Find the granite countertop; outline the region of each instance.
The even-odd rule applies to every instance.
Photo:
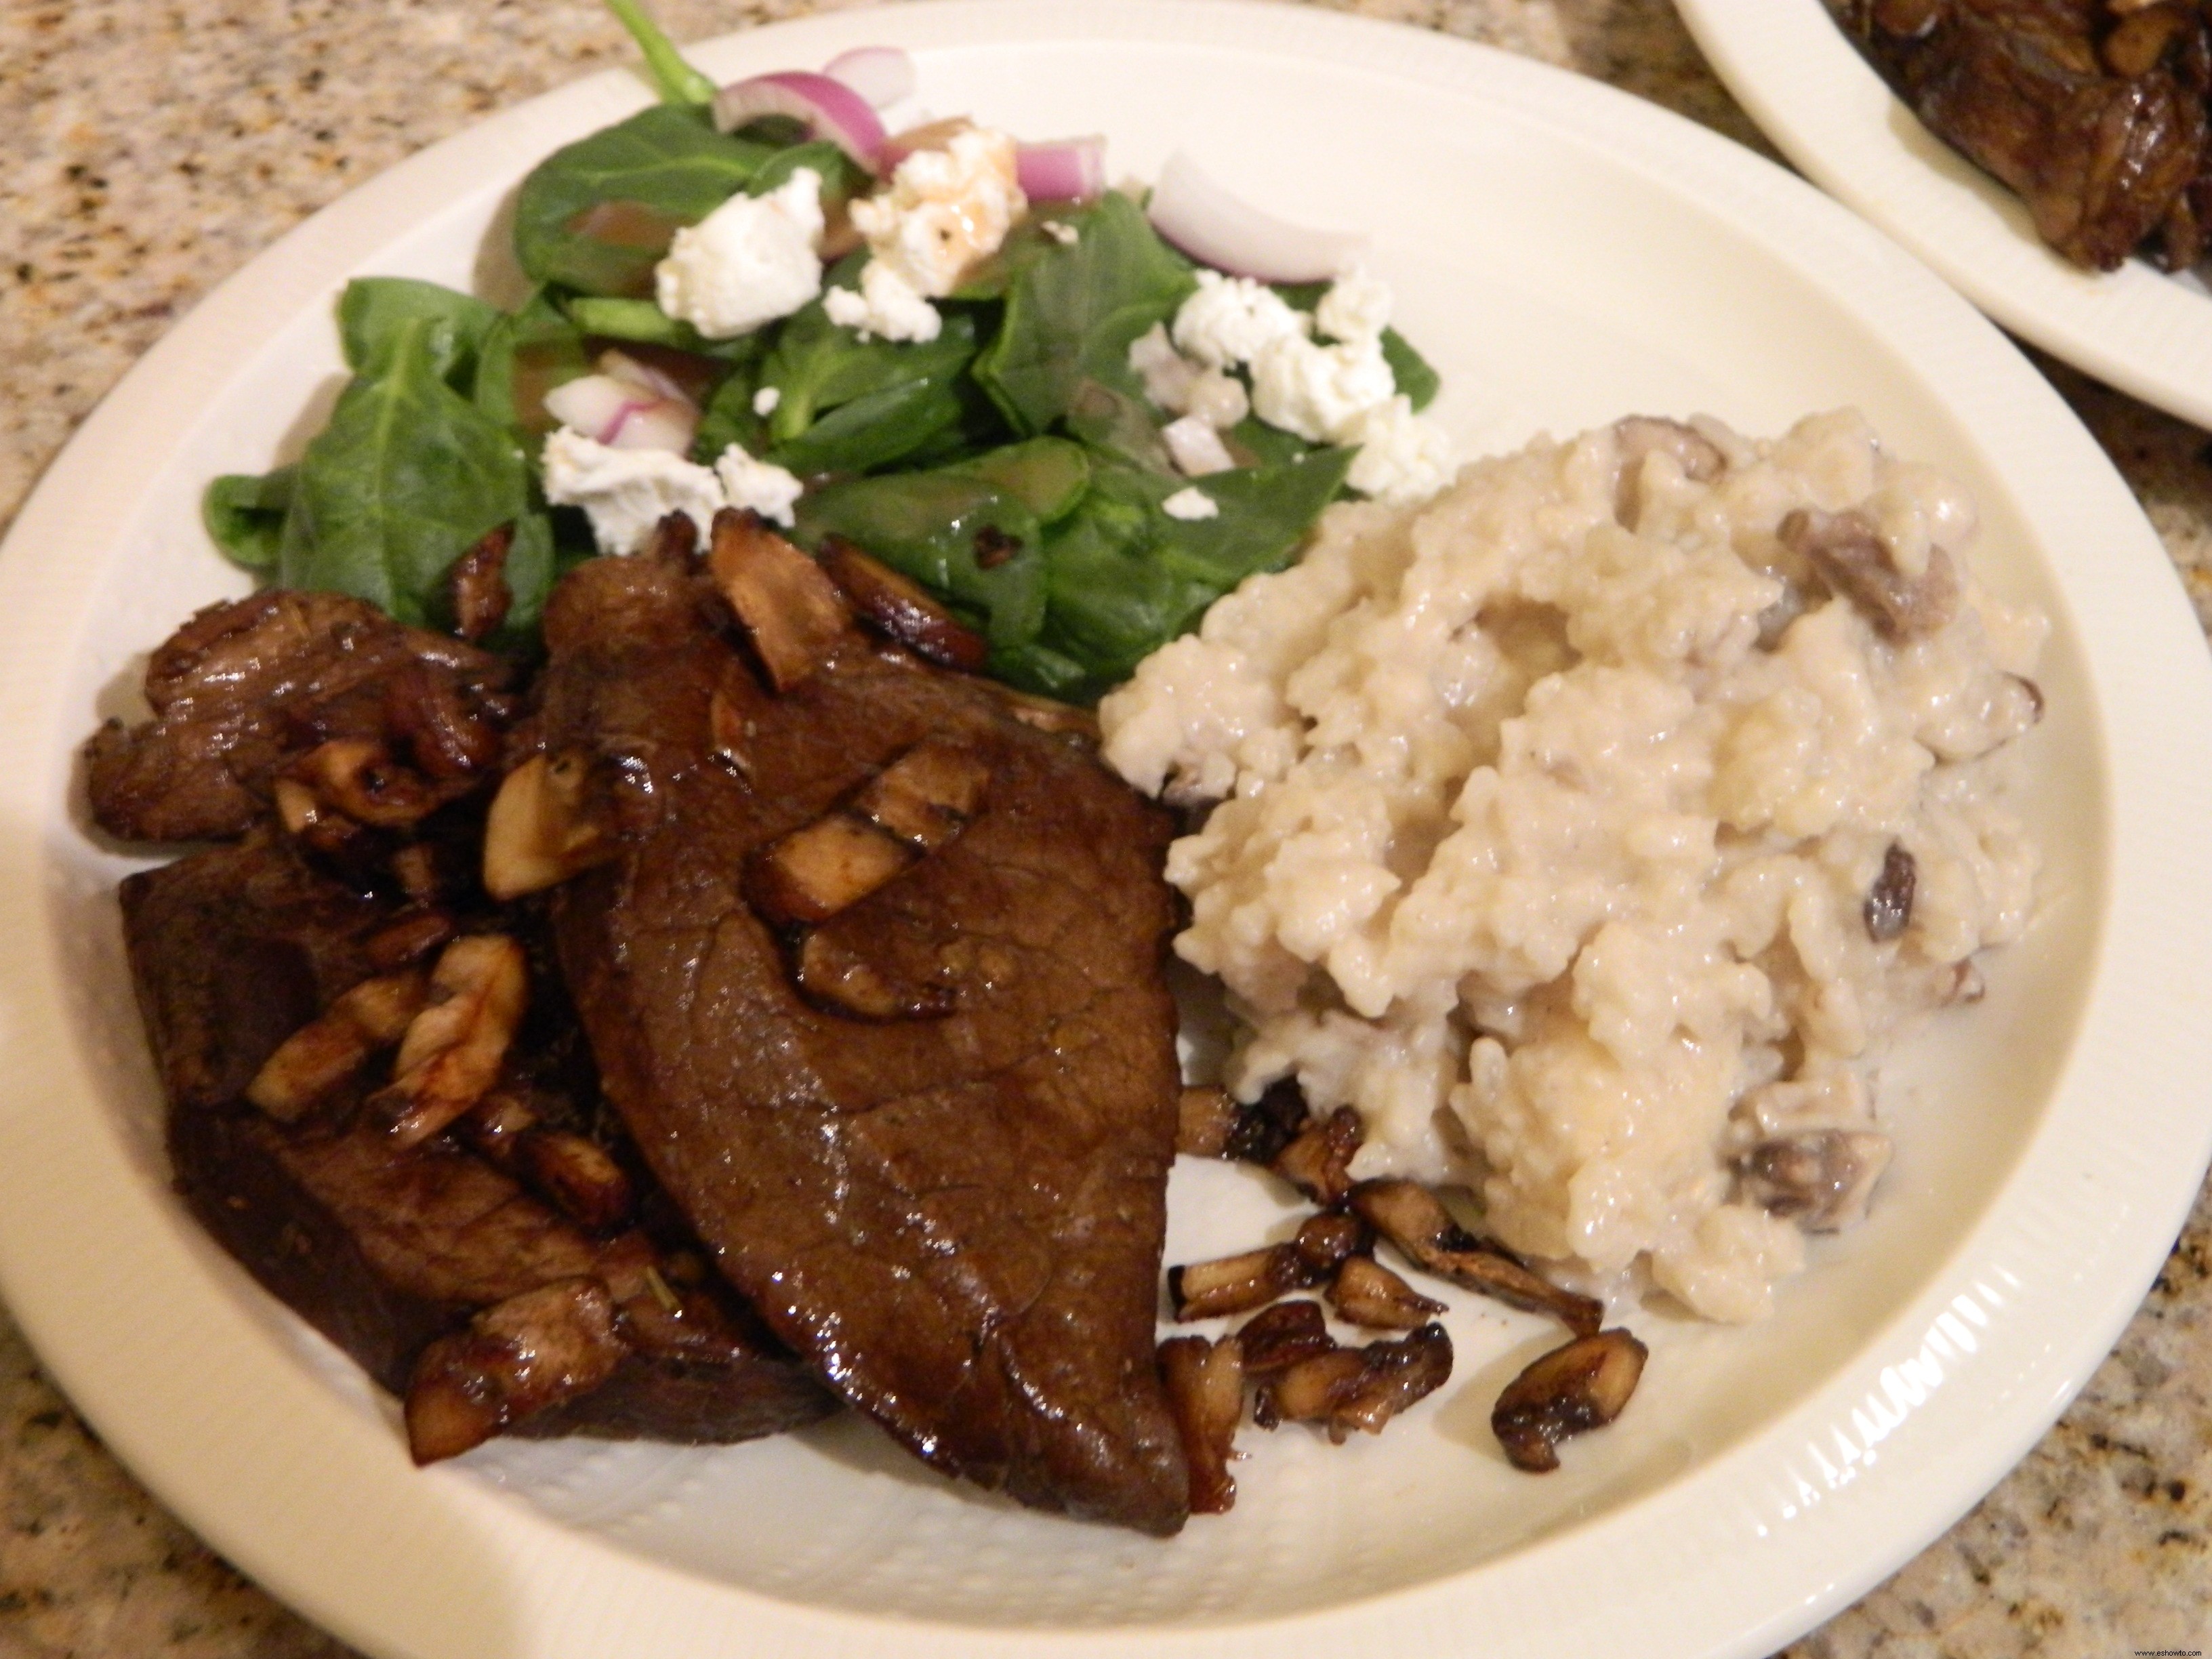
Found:
[[[302,217],[413,151],[490,112],[629,55],[624,38],[592,0],[7,0],[0,24],[0,527],[74,428],[125,368],[205,292]],[[2123,1340],[2057,1425],[1972,1513],[1887,1583],[1789,1650],[1793,1656],[1984,1659],[2031,1654],[2122,1659],[2150,1650],[2202,1650],[2212,1620],[2212,1206],[2203,1200]],[[348,1651],[273,1602],[198,1543],[117,1465],[49,1382],[13,1324],[0,1312],[0,1659],[328,1659]],[[1492,42],[1599,76],[1773,154],[1698,55],[1667,0],[1340,0],[1341,8]],[[2212,628],[2212,446],[2206,434],[2041,359],[2038,361],[2125,474],[2161,535],[2206,625]],[[656,0],[659,15],[680,40],[822,8],[800,0]]]

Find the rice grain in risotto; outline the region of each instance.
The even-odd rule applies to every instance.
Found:
[[[1713,421],[1635,420],[1476,464],[1424,506],[1339,505],[1296,567],[1249,580],[1101,705],[1108,759],[1139,788],[1212,806],[1200,830],[1174,844],[1168,874],[1193,905],[1178,952],[1221,980],[1244,1030],[1227,1080],[1243,1099],[1293,1074],[1316,1110],[1356,1105],[1370,1134],[1354,1171],[1469,1182],[1507,1244],[1600,1277],[1638,1267],[1702,1316],[1741,1322],[1767,1311],[1773,1282],[1802,1263],[1802,1231],[1848,1224],[1888,1154],[1875,1121],[1874,1067],[1900,1030],[1978,988],[1974,954],[2020,936],[2032,905],[2037,851],[1999,798],[2014,738],[2041,711],[2032,673],[2047,622],[1979,589],[1963,563],[1976,515],[1965,491],[1928,468],[1890,459],[1863,417],[1850,410],[1808,417],[1778,440],[1751,441]]]

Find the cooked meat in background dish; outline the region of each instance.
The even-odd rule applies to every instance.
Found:
[[[2199,0],[1830,0],[1848,31],[1929,129],[2021,196],[2042,237],[2069,260],[2089,268],[2111,270],[2141,247],[2168,270],[2185,269],[2203,258],[2212,225],[2212,170],[2207,158],[2207,93],[2212,87],[2212,41]]]
[[[988,686],[871,641],[846,623],[823,632],[813,592],[802,632],[823,654],[768,650],[781,695],[731,643],[724,600],[684,558],[644,556],[590,562],[567,578],[547,608],[543,738],[552,761],[583,757],[619,839],[619,855],[560,887],[553,900],[562,962],[613,1103],[659,1178],[769,1325],[927,1463],[1036,1506],[1170,1534],[1189,1511],[1188,1473],[1154,1358],[1155,1309],[1179,1093],[1173,1006],[1158,970],[1174,913],[1159,869],[1171,824],[1077,746],[1020,722]],[[716,524],[716,576],[743,608],[799,571],[732,516]],[[825,957],[847,978],[915,994],[866,1018],[803,992],[795,975]],[[832,892],[805,926],[771,927],[754,905],[763,883],[776,894]]]

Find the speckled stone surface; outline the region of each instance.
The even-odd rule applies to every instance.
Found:
[[[625,41],[593,0],[0,0],[0,526],[74,428],[134,359],[202,295],[298,220],[401,157],[490,112],[626,56]],[[1794,1659],[2073,1659],[2212,1648],[2212,1202],[2203,1202],[2126,1336],[2061,1422],[1988,1499],[1893,1579],[1789,1650]],[[340,1659],[348,1651],[270,1601],[196,1541],[113,1462],[49,1383],[15,1327],[0,1313],[0,1659]],[[1705,65],[1665,0],[1336,0],[1340,7],[1498,44],[1596,75],[1773,154]],[[2205,434],[2047,362],[2043,367],[2113,456],[2155,522],[2208,628],[2212,628],[2212,446]],[[670,32],[686,40],[821,7],[805,0],[657,0]]]

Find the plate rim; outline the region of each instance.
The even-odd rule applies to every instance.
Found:
[[[1844,36],[1821,0],[1676,0],[1679,11],[1701,52],[1759,129],[1806,175],[1920,258],[2004,328],[2106,384],[2197,426],[2212,428],[2212,295],[2160,272],[2140,257],[2106,274],[2080,270],[2045,245],[2016,196],[1931,133]]]
[[[1334,1644],[1374,1638],[1378,1620],[1444,1652],[1474,1579],[1494,1610],[1545,1610],[1547,1651],[1617,1644],[1619,1607],[1572,1611],[1564,1626],[1545,1587],[1601,1565],[1626,1514],[1646,1510],[1672,1523],[1662,1568],[1696,1582],[1697,1557],[1711,1552],[1715,1516],[1680,1513],[1690,1490],[1728,1474],[1739,1491],[1722,1543],[1740,1552],[1756,1534],[1770,1560],[1761,1582],[1792,1586],[1748,1620],[1710,1601],[1671,1607],[1660,1650],[1750,1656],[1788,1640],[1859,1595],[1948,1526],[2042,1434],[2130,1317],[2197,1187],[2174,1176],[2212,1156],[2212,1101],[2184,1111],[2179,1090],[2160,1121],[2177,1139],[2159,1156],[2100,1164],[2100,1178],[2133,1175],[2148,1194],[2097,1240],[2111,1272],[2136,1292],[2008,1377],[2002,1406],[1937,1452],[1943,1495],[1899,1506],[1869,1496],[1894,1484],[1867,1445],[1809,1504],[1766,1526],[1742,1473],[1805,1423],[1848,1425],[1881,1356],[1920,1352],[1936,1333],[1968,1366],[1997,1338],[1952,1337],[1958,1299],[2034,1253],[1998,1225],[2046,1133],[2032,1139],[2007,1187],[1917,1297],[1792,1411],[1662,1490],[1468,1571],[1291,1618],[1229,1626],[1060,1631],[917,1623],[793,1604],[647,1561],[498,1499],[471,1481],[339,1448],[343,1472],[404,1485],[392,1502],[437,1524],[407,1563],[440,1582],[422,1551],[441,1544],[543,1595],[514,1614],[513,1652],[578,1654],[574,1626],[605,1637],[607,1609],[586,1610],[581,1581],[615,1554],[629,1584],[622,1643],[641,1652],[731,1652],[716,1620],[741,1608],[747,1638],[820,1654],[1280,1654],[1286,1636]],[[1939,331],[1982,374],[1972,395],[1993,432],[2085,449],[2097,465],[2074,515],[2132,523],[2137,562],[2153,559],[2166,577],[2094,596],[2103,631],[2129,626],[2169,647],[2186,627],[2197,664],[2193,697],[2121,675],[2095,685],[2130,708],[2187,707],[2212,742],[2212,670],[2166,557],[2132,497],[2046,383],[2009,346],[1890,243],[1750,153],[1626,94],[1535,62],[1406,26],[1254,0],[911,0],[891,11],[840,11],[744,31],[692,49],[714,64],[860,43],[887,20],[925,48],[1108,36],[1177,47],[1249,40],[1256,27],[1291,56],[1322,51],[1435,82],[1480,81],[1525,117],[1563,124],[1591,112],[1647,143],[1640,164],[1723,179],[1785,223],[1810,223],[1861,259],[1854,278],[1955,314]],[[237,272],[134,366],[50,467],[0,548],[0,635],[37,605],[63,605],[91,578],[29,551],[122,512],[82,493],[133,441],[161,428],[149,399],[251,331],[268,289],[309,294],[426,215],[422,203],[466,193],[441,175],[545,152],[539,134],[644,103],[643,92],[618,68],[540,95],[428,148],[311,217]],[[17,1194],[37,1201],[0,1206],[0,1286],[49,1369],[140,1477],[199,1533],[336,1634],[373,1652],[462,1654],[468,1635],[360,1583],[341,1592],[316,1575],[313,1534],[281,1541],[255,1536],[235,1498],[204,1491],[205,1463],[151,1436],[100,1368],[134,1333],[70,1331],[64,1296],[39,1273],[35,1222],[56,1218],[58,1196]],[[45,948],[38,839],[50,814],[59,700],[33,670],[67,659],[74,636],[0,665],[0,930],[41,946],[0,971],[0,1038],[62,1078],[84,1080]],[[2120,838],[2118,820],[2150,799],[2212,813],[2212,782],[2197,784],[2111,756],[2112,901],[2179,837]],[[0,1182],[58,1144],[15,1081],[0,1079]],[[2100,973],[2052,1106],[2071,1095],[2100,1012],[2107,1048],[2167,1009],[2157,998],[2114,1012]],[[325,1397],[252,1468],[273,1471],[331,1462],[310,1431],[334,1419]],[[1936,1388],[1936,1412],[1906,1408],[1884,1433],[1927,1442],[1950,1394]],[[1826,1553],[1839,1528],[1882,1542],[1849,1549],[1843,1571]],[[2212,1034],[2197,1042],[2193,1078],[2212,1077]],[[164,1231],[154,1224],[118,1240],[125,1251]],[[2061,581],[2088,645],[2083,597]],[[2127,934],[2108,918],[2100,946],[2109,955]],[[2212,924],[2196,917],[2193,945],[2212,949]],[[1529,1583],[1535,1555],[1561,1564]]]

